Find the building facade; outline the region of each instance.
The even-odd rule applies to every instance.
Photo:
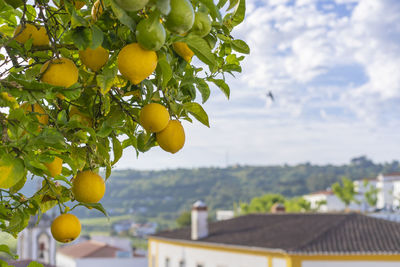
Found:
[[[24,260],[26,259],[38,261],[46,264],[55,265],[56,263],[56,241],[52,237],[50,228],[51,226],[51,217],[46,214],[45,213],[40,221],[36,226],[37,217],[33,217],[29,222],[28,226],[22,231],[18,234],[17,245],[17,252],[19,259]]]
[[[279,267],[396,267],[400,266],[400,224],[388,221],[353,213],[304,213],[300,214],[279,213],[275,214],[252,214],[211,223],[201,222],[194,223],[191,228],[185,228],[161,232],[149,237],[149,247],[148,251],[149,267]],[[205,207],[197,203],[192,209],[193,219],[208,218],[202,215],[207,212]]]
[[[363,179],[354,181],[355,189],[357,193],[355,197],[359,203],[352,203],[348,208],[353,211],[370,212],[377,210],[389,211],[392,212],[400,209],[400,173],[393,173],[389,174],[379,174],[376,179]],[[316,209],[320,212],[332,212],[343,211],[345,210],[345,206],[341,200],[330,190],[320,191],[305,195],[302,197],[311,203],[311,208]],[[370,206],[365,199],[365,193],[372,188],[377,189],[377,202],[375,206]],[[318,205],[322,201],[326,203],[322,205]]]

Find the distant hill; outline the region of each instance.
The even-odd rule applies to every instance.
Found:
[[[400,171],[400,165],[398,161],[380,164],[373,162],[365,157],[360,157],[351,160],[349,164],[337,166],[331,165],[318,166],[307,163],[293,166],[286,165],[278,166],[232,166],[225,168],[209,168],[183,169],[156,171],[138,171],[134,170],[114,171],[107,183],[106,195],[101,202],[111,214],[118,215],[130,213],[134,213],[144,220],[149,219],[160,221],[171,222],[184,210],[189,210],[192,203],[199,199],[205,200],[212,212],[218,209],[231,209],[235,202],[248,201],[252,198],[267,193],[280,193],[288,197],[302,195],[313,191],[325,189],[345,175],[353,180],[365,178],[375,177],[380,173],[387,173]],[[83,209],[79,209],[80,216],[94,215]]]

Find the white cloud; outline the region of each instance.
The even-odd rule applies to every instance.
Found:
[[[125,161],[133,153],[127,152],[119,167],[152,168],[206,166],[225,166],[227,153],[230,163],[267,164],[292,163],[310,161],[321,163],[344,163],[354,156],[365,154],[376,160],[390,160],[399,157],[400,99],[400,0],[297,0],[293,6],[292,1],[278,0],[262,1],[250,0],[247,7],[248,12],[244,23],[235,31],[234,36],[246,40],[251,47],[251,55],[245,59],[242,75],[238,75],[238,79],[228,79],[232,90],[230,102],[214,88],[210,101],[204,106],[210,117],[211,129],[196,124],[185,124],[187,140],[184,150],[172,156],[156,148],[136,160]],[[266,95],[271,90],[276,98],[274,103]],[[330,5],[329,10],[323,8],[321,4]],[[335,5],[346,5],[345,9],[339,7]]]

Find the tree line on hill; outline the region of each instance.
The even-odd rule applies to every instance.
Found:
[[[279,194],[289,199],[315,191],[324,190],[340,180],[344,175],[352,180],[375,177],[380,173],[387,173],[400,171],[400,163],[396,161],[381,163],[376,163],[365,157],[359,157],[351,160],[350,164],[338,165],[315,165],[308,163],[295,165],[267,166],[247,166],[237,165],[224,168],[203,168],[154,171],[144,171],[130,170],[114,171],[111,179],[107,181],[107,191],[102,202],[106,209],[113,215],[132,213],[141,221],[156,221],[163,227],[176,227],[175,220],[183,211],[188,211],[196,200],[200,199],[206,202],[212,215],[218,209],[232,209],[234,204],[239,202],[248,203],[254,198],[269,193]],[[292,205],[304,205],[293,200]],[[85,215],[86,210],[81,210],[81,215]]]

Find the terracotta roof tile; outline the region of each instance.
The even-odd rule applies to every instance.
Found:
[[[122,251],[122,249],[111,246],[104,243],[91,240],[72,245],[68,245],[63,247],[58,250],[58,252],[73,258],[93,258],[97,257],[108,258],[112,258],[116,256],[116,251]]]

